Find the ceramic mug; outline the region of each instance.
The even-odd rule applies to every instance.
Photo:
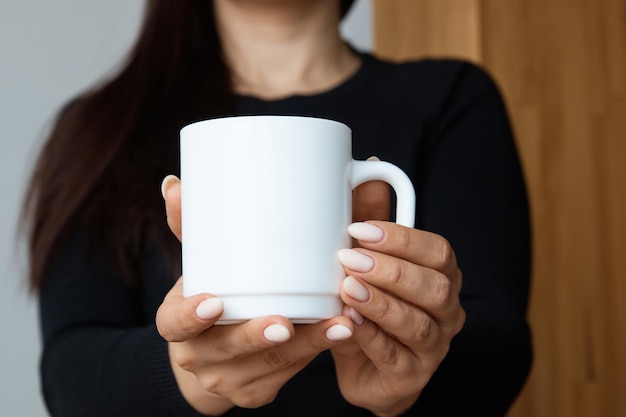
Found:
[[[181,164],[183,280],[184,296],[210,292],[221,298],[224,304],[224,312],[218,324],[238,323],[255,317],[274,315],[285,316],[295,323],[312,323],[341,314],[343,305],[339,297],[340,284],[346,275],[337,257],[338,250],[352,246],[346,229],[351,222],[353,188],[367,181],[381,180],[391,184],[397,196],[396,222],[413,228],[415,215],[415,194],[411,181],[401,169],[385,161],[353,161],[351,129],[340,122],[318,118],[289,116],[241,116],[200,121],[184,127],[180,132]]]

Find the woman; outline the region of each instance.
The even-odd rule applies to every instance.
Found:
[[[126,66],[110,81],[77,98],[63,112],[39,158],[28,195],[32,286],[39,292],[44,348],[41,367],[43,391],[52,416],[336,415],[504,415],[526,378],[530,361],[529,334],[525,319],[529,274],[528,212],[523,180],[504,106],[492,81],[480,69],[463,62],[435,60],[393,65],[352,49],[339,37],[338,23],[352,2],[333,0],[149,0],[144,28]],[[178,172],[178,129],[194,121],[226,115],[289,114],[332,118],[348,124],[353,130],[355,159],[374,155],[394,163],[410,175],[419,195],[415,230],[389,223],[389,192],[378,183],[363,184],[354,194],[354,223],[349,230],[359,247],[341,260],[348,276],[340,289],[345,314],[316,324],[294,326],[282,316],[261,317],[239,325],[213,326],[223,310],[221,301],[209,293],[183,299],[180,288],[180,181],[168,176],[162,185],[167,221],[158,187],[165,175]]]

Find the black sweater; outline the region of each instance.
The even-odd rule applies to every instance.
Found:
[[[449,354],[407,416],[503,416],[525,381],[531,362],[530,334],[526,321],[530,258],[528,209],[524,181],[506,111],[496,86],[485,72],[473,65],[456,61],[430,60],[401,64],[383,62],[362,54],[363,64],[355,75],[335,89],[321,94],[266,101],[250,97],[238,97],[238,114],[280,114],[325,117],[346,123],[353,131],[353,151],[355,159],[365,159],[373,155],[397,165],[410,175],[418,195],[416,227],[444,235],[454,247],[464,277],[461,301],[468,317],[464,329],[453,340]],[[133,416],[198,416],[181,396],[170,369],[166,342],[158,335],[154,323],[155,312],[174,279],[160,252],[147,249],[143,255],[145,277],[141,289],[132,288],[116,277],[106,264],[85,258],[83,240],[77,235],[55,260],[39,296],[44,348],[41,365],[43,393],[52,416]],[[346,403],[338,391],[331,354],[326,351],[285,385],[273,403],[255,410],[234,409],[227,416],[350,416],[371,415]]]

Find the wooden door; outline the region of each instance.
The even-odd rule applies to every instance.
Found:
[[[510,413],[511,417],[561,417],[626,416],[626,0],[374,0],[375,51],[377,55],[394,59],[434,56],[462,57],[480,64],[489,71],[501,87],[511,114],[529,188],[532,209],[534,257],[530,318],[534,337],[535,359],[532,372],[526,387]]]

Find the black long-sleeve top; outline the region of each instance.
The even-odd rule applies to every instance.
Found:
[[[468,316],[463,330],[452,340],[451,350],[407,416],[503,416],[526,379],[531,361],[531,340],[526,318],[530,263],[529,216],[524,180],[506,110],[496,85],[484,71],[471,64],[450,60],[426,60],[395,65],[362,53],[362,66],[354,76],[329,92],[270,101],[238,96],[237,113],[241,115],[258,114],[306,115],[328,118],[344,122],[353,129],[353,153],[356,160],[375,156],[398,165],[412,178],[418,197],[416,227],[443,235],[453,246],[464,277],[460,300]],[[169,364],[166,342],[158,335],[154,322],[156,310],[176,279],[159,250],[147,248],[142,257],[144,276],[141,288],[128,286],[103,262],[85,256],[84,241],[78,233],[54,261],[39,295],[44,350],[41,361],[42,389],[52,416],[133,416],[198,416],[179,392]],[[331,353],[324,352],[286,384],[272,404],[253,410],[234,408],[226,416],[358,416],[371,414],[346,403],[338,390]]]

